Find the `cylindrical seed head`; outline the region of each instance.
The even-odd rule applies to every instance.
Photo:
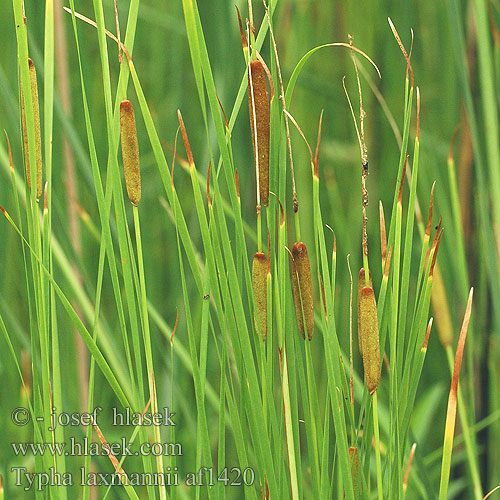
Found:
[[[32,60],[28,59],[29,72],[31,93],[33,113],[35,140],[36,174],[36,198],[39,199],[42,193],[42,162],[41,139],[40,116],[39,110],[38,93],[36,70],[35,66]],[[28,137],[23,90],[21,85],[21,112],[23,139],[24,145],[25,169],[28,186],[31,190],[31,179],[29,158]]]
[[[312,339],[314,328],[314,310],[312,284],[309,258],[306,246],[302,241],[294,244],[292,248],[291,275],[292,284],[297,323],[301,335],[305,340],[305,334],[307,329],[308,340]]]
[[[140,172],[139,153],[137,135],[135,117],[133,107],[130,101],[125,100],[120,103],[120,128],[122,156],[124,171],[125,182],[128,195],[130,200],[133,205],[138,206],[141,198],[141,181]]]
[[[359,329],[358,334],[361,338],[362,348],[362,355],[365,379],[370,395],[376,391],[380,378],[380,358],[379,335],[376,300],[373,288],[369,286],[364,286],[361,291],[358,314],[358,321]]]
[[[269,198],[269,143],[270,121],[269,99],[266,80],[266,74],[263,66],[261,62],[257,60],[250,62],[250,66],[248,88],[248,92],[250,123],[255,162],[257,163],[257,151],[258,151],[259,190],[261,201],[265,206],[268,206]],[[254,98],[254,108],[252,103],[252,89]],[[254,121],[254,110],[255,108],[255,124]],[[257,146],[255,141],[257,138]]]
[[[256,310],[256,319],[258,323],[263,340],[266,340],[267,336],[267,278],[268,266],[265,254],[261,252],[257,252],[254,256],[252,266],[252,284],[254,293]]]
[[[361,355],[363,351],[362,346],[362,338],[359,332],[360,332],[359,317],[360,319],[360,309],[361,291],[366,285],[365,274],[365,270],[363,266],[359,272],[358,278],[357,295],[358,320],[358,341],[359,351]],[[372,281],[371,272],[369,272],[369,286],[372,287]]]

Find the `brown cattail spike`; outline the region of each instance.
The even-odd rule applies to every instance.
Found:
[[[364,286],[361,291],[358,321],[359,329],[358,334],[361,339],[363,364],[366,384],[371,395],[376,391],[380,378],[380,359],[379,336],[376,301],[373,288],[369,286]]]
[[[307,330],[308,340],[312,339],[314,327],[314,311],[312,285],[310,264],[306,245],[302,242],[298,242],[293,245],[292,250],[292,261],[291,265],[292,269],[291,275],[296,316],[298,327],[301,335],[305,340],[305,334]]]
[[[265,254],[261,252],[254,253],[252,268],[252,284],[254,293],[257,319],[261,334],[264,341],[267,337],[267,282],[268,262]]]
[[[360,334],[361,330],[360,319],[361,292],[366,285],[365,273],[365,269],[361,268],[359,272],[358,278],[357,295],[357,302],[358,324],[358,341],[359,351],[362,356],[363,354],[362,336]],[[369,286],[372,287],[372,277],[370,271],[369,276]]]
[[[122,157],[124,169],[125,182],[128,195],[131,202],[134,206],[138,206],[141,198],[141,184],[139,158],[139,153],[137,135],[135,117],[132,104],[127,100],[123,100],[120,105],[120,127],[121,139]]]
[[[270,122],[269,99],[266,80],[266,74],[262,61],[256,60],[249,63],[248,94],[250,122],[256,169],[258,176],[259,190],[261,202],[268,207],[269,197],[269,140]]]
[[[36,198],[39,199],[42,193],[42,163],[41,140],[40,118],[38,98],[38,92],[36,70],[32,60],[28,59],[31,94],[32,102],[35,139],[36,176]],[[24,96],[21,84],[21,112],[25,162],[25,169],[28,186],[31,190],[31,180],[29,156],[28,141],[28,136],[25,111]]]

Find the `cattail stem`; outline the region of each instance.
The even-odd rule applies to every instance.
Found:
[[[249,34],[251,49],[251,60],[255,61],[257,59],[257,55],[255,39],[255,32],[253,16],[252,0],[248,0],[249,20],[249,28],[250,34]]]
[[[262,225],[261,218],[262,220],[261,213],[261,206],[257,204],[256,215],[257,219],[256,223],[257,235],[257,250],[258,252],[262,252]]]
[[[369,271],[368,256],[363,251],[363,264],[365,279],[365,286],[370,286],[369,277],[370,273]]]
[[[137,257],[139,278],[140,294],[140,306],[142,310],[142,321],[144,341],[144,349],[146,361],[148,377],[152,413],[157,413],[158,407],[156,389],[154,378],[154,371],[152,349],[149,322],[149,315],[147,305],[147,299],[144,268],[142,243],[138,206],[134,205],[133,210],[134,226],[136,234]],[[157,442],[161,442],[160,430],[158,426],[153,426],[154,438]],[[157,468],[159,472],[163,471],[163,458],[160,454],[156,459]],[[161,500],[165,500],[165,488],[160,488],[160,496]]]
[[[285,429],[289,467],[291,487],[291,494],[292,500],[299,500],[297,473],[295,452],[294,437],[292,423],[291,409],[288,374],[288,367],[285,342],[284,341],[282,352],[282,381],[283,403],[285,418]]]
[[[298,211],[294,212],[295,229],[296,241],[301,241],[300,222]]]
[[[354,371],[353,364],[353,281],[351,268],[350,263],[350,253],[347,256],[347,265],[349,274],[350,282],[349,312],[349,346],[350,368],[350,375],[349,379],[350,389],[350,402],[351,412],[354,416],[354,384],[353,375]],[[351,442],[354,443],[355,441],[355,430],[354,425],[351,425]]]
[[[377,490],[378,500],[383,500],[383,493],[382,472],[380,452],[380,441],[379,430],[378,411],[377,392],[375,391],[372,396],[373,410],[374,439],[375,449],[376,464],[377,482]]]

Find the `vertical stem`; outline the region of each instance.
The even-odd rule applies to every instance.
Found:
[[[153,363],[148,314],[147,307],[147,300],[143,260],[142,243],[141,237],[139,215],[137,206],[133,206],[134,223],[136,235],[137,256],[138,264],[140,291],[140,301],[142,312],[143,331],[145,352],[151,401],[151,408],[153,414],[158,412],[158,408],[154,375]],[[160,453],[156,458],[158,473],[163,474],[163,458]],[[160,426],[153,426],[154,438],[156,442],[161,443]],[[160,487],[160,500],[166,500],[166,492],[165,487]]]
[[[381,465],[380,448],[379,425],[378,418],[378,414],[377,391],[372,395],[373,411],[374,435],[375,447],[376,465],[377,475],[377,486],[378,500],[383,500],[383,493],[382,474]]]
[[[292,500],[298,500],[299,496],[298,491],[298,487],[295,452],[290,405],[290,401],[288,377],[288,372],[286,350],[286,345],[284,342],[283,349],[283,371],[282,376],[283,396],[283,400],[285,416],[285,426],[287,446],[291,483]]]

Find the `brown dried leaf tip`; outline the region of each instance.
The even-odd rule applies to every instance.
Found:
[[[364,287],[366,286],[365,271],[364,267],[362,267],[359,272],[358,278],[357,297],[357,303],[358,325],[358,339],[359,351],[362,356],[363,354],[362,338],[360,334],[361,329],[360,324],[360,313],[361,293]],[[370,271],[369,276],[369,286],[372,287],[372,277]]]
[[[308,340],[312,339],[314,328],[314,307],[310,264],[306,245],[302,242],[298,242],[293,245],[291,253],[292,254],[291,267],[291,276],[297,323],[301,335],[305,340],[305,334],[307,330]]]
[[[261,334],[264,341],[267,337],[267,279],[268,265],[266,255],[261,252],[254,253],[252,268],[252,285],[254,293],[256,309],[256,314],[259,328],[255,327]]]
[[[249,63],[248,86],[248,93],[250,124],[256,169],[258,176],[259,190],[261,201],[265,206],[268,206],[269,198],[269,142],[270,120],[269,99],[266,80],[266,74],[262,61],[256,60]]]
[[[125,182],[128,195],[131,202],[134,206],[138,206],[141,198],[141,183],[138,144],[135,117],[133,107],[130,101],[125,100],[120,103],[120,123],[121,143]]]
[[[361,291],[358,313],[358,323],[359,327],[358,334],[361,340],[363,364],[366,384],[371,395],[376,391],[380,378],[380,359],[379,336],[376,301],[374,292],[372,286],[364,286]]]
[[[42,193],[42,163],[41,140],[40,115],[39,110],[38,89],[37,84],[36,69],[32,60],[28,59],[29,72],[34,123],[35,141],[36,175],[36,198],[39,199]],[[21,84],[21,112],[23,139],[24,145],[25,169],[28,186],[31,190],[31,181],[29,155],[28,142],[28,136],[25,109],[23,89]]]

